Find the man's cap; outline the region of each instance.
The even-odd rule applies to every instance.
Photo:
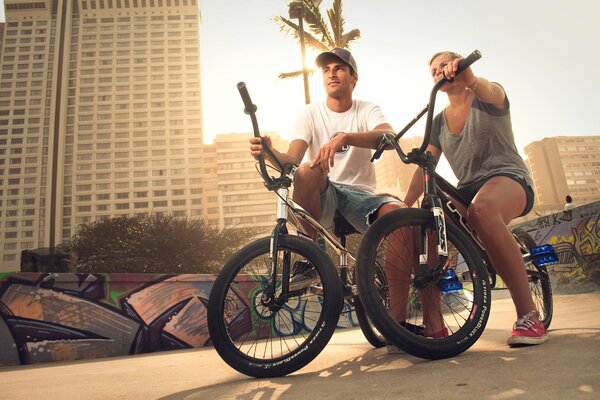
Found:
[[[356,62],[354,58],[351,53],[347,49],[339,48],[335,48],[329,51],[321,53],[316,59],[316,63],[318,67],[323,67],[327,61],[333,57],[339,59],[348,65],[356,72],[357,68]]]

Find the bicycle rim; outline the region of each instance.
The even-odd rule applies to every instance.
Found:
[[[285,262],[291,266],[298,260],[309,260],[315,267],[319,276],[310,286],[289,296],[286,300],[272,300],[281,297],[281,275],[279,275],[274,298],[266,302],[265,294],[270,280],[270,267],[269,254],[270,238],[261,239],[245,247],[226,264],[216,280],[210,295],[208,321],[210,334],[215,348],[223,359],[233,368],[247,375],[257,377],[272,377],[286,375],[303,367],[318,355],[328,342],[336,327],[342,303],[341,287],[334,267],[324,253],[306,241],[292,236],[282,235],[279,242],[278,263],[280,271]]]
[[[446,224],[449,255],[445,260],[437,256],[434,250],[437,244],[432,213],[419,209],[403,209],[386,215],[375,222],[364,237],[359,251],[357,269],[357,281],[360,297],[371,320],[387,339],[411,354],[422,358],[435,359],[455,356],[472,346],[484,330],[489,314],[491,300],[488,276],[480,254],[466,235],[451,223]],[[377,275],[378,265],[382,265],[387,281],[389,299],[382,298],[377,287],[378,280]],[[420,240],[427,240],[428,262],[420,267],[418,259]]]

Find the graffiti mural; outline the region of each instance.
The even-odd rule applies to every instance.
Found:
[[[534,238],[539,243],[549,243],[553,245],[559,257],[560,263],[552,268],[553,274],[553,283],[558,286],[567,284],[571,286],[584,283],[591,283],[600,285],[600,216],[593,216],[550,227],[543,228],[535,232]]]
[[[27,364],[32,363],[133,354],[163,350],[204,346],[209,340],[206,324],[206,308],[209,291],[213,280],[211,276],[193,275],[174,276],[170,275],[102,274],[48,274],[14,273],[0,276],[2,285],[0,292],[0,365]]]
[[[12,273],[0,273],[0,366],[136,354],[165,350],[195,348],[211,345],[206,320],[209,294],[214,280],[214,275],[94,274],[16,272]],[[557,251],[561,262],[549,268],[554,288],[570,290],[600,290],[600,201],[591,204],[514,226],[527,230],[538,244],[552,243]],[[255,293],[248,289],[238,291],[231,298],[232,316],[242,332],[251,318],[262,315],[254,298]],[[287,310],[294,325],[285,329],[310,329],[310,305],[299,303]],[[357,327],[358,323],[350,305],[345,303],[338,327]],[[271,323],[267,328],[284,335],[283,327]]]
[[[539,218],[518,226],[526,229],[539,245],[548,243],[553,245],[559,257],[560,263],[549,268],[553,286],[559,290],[573,291],[595,289],[600,288],[600,201],[585,206]]]
[[[0,365],[11,365],[115,356],[176,349],[196,348],[211,345],[207,325],[207,308],[209,295],[214,279],[213,275],[86,274],[53,273],[0,273]],[[339,323],[339,327],[353,327],[358,325],[347,303]],[[306,326],[303,316],[307,305],[298,304],[293,318],[298,327]],[[241,293],[243,303],[251,306],[246,312],[256,314],[251,299],[252,293]]]

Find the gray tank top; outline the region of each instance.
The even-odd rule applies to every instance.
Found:
[[[490,104],[482,103],[475,97],[472,102],[463,131],[458,134],[453,134],[449,131],[442,111],[433,120],[430,143],[442,150],[458,180],[458,188],[462,187],[500,173],[515,175],[523,179],[533,188],[533,184],[524,161],[518,153],[515,144],[510,115],[508,98],[506,98],[506,108],[499,109]]]

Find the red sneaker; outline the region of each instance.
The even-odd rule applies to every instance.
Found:
[[[513,327],[512,335],[509,337],[507,342],[509,346],[534,345],[542,344],[547,341],[549,337],[542,323],[530,321],[531,316],[536,315],[537,311],[533,310],[517,320]]]
[[[441,330],[431,335],[431,338],[436,339],[442,339],[448,337],[449,335],[448,331],[446,327],[445,327]]]

